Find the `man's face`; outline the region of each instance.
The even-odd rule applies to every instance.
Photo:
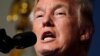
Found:
[[[69,51],[70,48],[73,48],[77,46],[78,45],[79,37],[79,32],[77,22],[76,16],[75,18],[72,14],[71,16],[69,12],[69,6],[71,5],[69,5],[67,0],[39,0],[39,1],[34,10],[34,19],[32,25],[33,23],[33,32],[36,34],[37,38],[37,42],[34,47],[35,47],[36,52],[38,56],[53,55],[62,55],[62,53]]]

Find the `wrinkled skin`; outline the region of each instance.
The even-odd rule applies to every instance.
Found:
[[[69,14],[69,8],[70,8],[67,0],[39,0],[38,5],[37,3],[36,7],[33,12],[34,12],[34,17],[32,25],[33,23],[33,32],[36,34],[37,38],[37,42],[34,47],[35,47],[36,52],[37,56],[71,56],[75,55],[76,56],[79,51],[80,42],[79,44],[80,38],[80,32],[78,27],[77,18],[72,15]],[[47,31],[51,32],[54,36],[52,36],[46,37],[49,39],[42,39],[42,36],[44,32],[48,32]]]

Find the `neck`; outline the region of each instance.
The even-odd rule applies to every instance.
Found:
[[[62,54],[62,55],[59,55],[59,56],[87,56],[87,51],[86,50],[85,47],[82,46],[81,47],[78,47],[74,49],[72,48],[71,51],[68,51]],[[57,56],[58,56],[58,55]]]
[[[78,56],[87,56],[87,52],[85,48],[83,47],[81,47],[80,51],[80,55]]]

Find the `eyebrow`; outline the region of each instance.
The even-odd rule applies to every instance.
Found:
[[[54,10],[61,8],[64,8],[68,9],[68,6],[62,5],[63,4],[59,4],[52,9]]]
[[[57,4],[59,5],[53,6],[52,11],[54,11],[55,10],[63,7],[67,9],[68,11],[68,6],[61,4]],[[35,14],[37,11],[41,11],[45,12],[45,10],[40,7],[37,7],[34,11]]]
[[[35,13],[38,11],[45,11],[41,8],[39,7],[35,9],[34,12]]]

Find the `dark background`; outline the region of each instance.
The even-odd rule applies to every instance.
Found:
[[[94,17],[93,21],[94,19],[95,30],[92,40],[91,46],[89,51],[89,55],[87,56],[100,56],[100,0],[94,0],[94,12],[93,19]]]

